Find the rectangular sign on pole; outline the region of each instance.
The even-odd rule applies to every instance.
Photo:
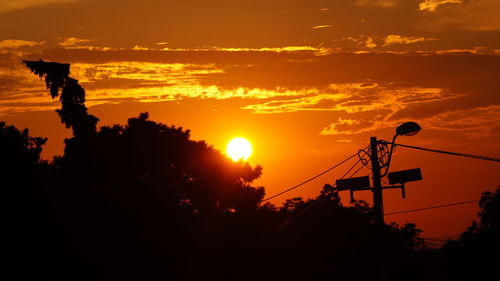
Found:
[[[368,176],[364,176],[362,177],[358,177],[346,179],[340,179],[336,180],[336,186],[339,191],[346,190],[364,190],[370,188],[370,181]]]
[[[422,180],[421,170],[418,168],[414,169],[400,171],[392,172],[388,174],[389,183],[392,184],[403,184],[407,182],[416,181]]]

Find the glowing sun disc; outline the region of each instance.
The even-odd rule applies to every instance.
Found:
[[[240,159],[246,160],[251,156],[252,152],[252,146],[249,141],[243,138],[240,137],[232,139],[227,145],[226,150],[227,155],[234,161],[235,161],[242,160]]]

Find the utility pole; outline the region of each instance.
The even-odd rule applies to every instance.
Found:
[[[376,137],[371,137],[370,140],[371,155],[370,153],[372,171],[373,189],[372,187],[373,197],[374,217],[375,221],[376,233],[376,239],[378,260],[376,270],[377,277],[376,280],[381,281],[385,281],[385,276],[383,252],[384,251],[383,240],[384,217],[383,206],[383,197],[382,192],[383,190],[381,182],[381,175],[380,171],[381,169],[378,157],[378,142]]]
[[[381,175],[380,170],[381,170],[379,161],[378,156],[378,142],[376,137],[370,137],[371,157],[370,155],[371,160],[373,185],[372,193],[373,191],[373,204],[375,215],[375,223],[379,226],[383,226],[384,223],[383,199],[382,192]]]
[[[396,137],[401,135],[408,136],[416,135],[421,128],[416,122],[406,122],[396,128],[396,132],[391,143],[383,140],[379,140],[375,137],[370,137],[370,151],[369,155],[371,164],[372,176],[372,185],[370,185],[369,176],[343,179],[337,179],[335,186],[338,191],[350,190],[351,202],[354,202],[353,195],[355,191],[371,190],[373,194],[373,202],[374,218],[376,234],[375,240],[377,248],[377,257],[375,273],[378,281],[386,281],[384,246],[384,230],[385,224],[384,219],[383,196],[383,189],[392,189],[394,188],[401,189],[402,197],[405,198],[405,183],[415,181],[422,180],[420,168],[393,172],[388,174],[388,178],[390,186],[382,186],[381,178],[385,176],[389,170],[390,163],[395,143]],[[385,163],[381,164],[378,155],[378,147],[380,144],[384,145],[391,144],[388,157]],[[381,168],[385,168],[385,172],[381,174]],[[359,156],[362,161],[362,156]]]

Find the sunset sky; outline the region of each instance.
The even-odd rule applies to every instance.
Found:
[[[86,90],[89,112],[101,119],[99,125],[124,124],[128,118],[148,110],[152,120],[191,129],[193,139],[204,140],[222,150],[233,137],[244,137],[252,143],[254,151],[248,162],[263,165],[263,176],[254,184],[265,186],[268,197],[323,171],[368,145],[369,136],[390,140],[397,125],[410,120],[418,122],[424,129],[416,136],[398,138],[399,143],[460,152],[500,157],[500,0],[145,0],[0,0],[0,119],[22,128],[29,127],[31,135],[49,137],[43,155],[46,160],[63,153],[63,139],[71,136],[54,111],[59,105],[58,100],[51,100],[43,82],[24,67],[21,60],[43,60],[71,63],[71,74]],[[385,213],[463,201],[479,199],[481,192],[494,190],[500,183],[500,167],[498,163],[417,151],[399,147],[395,151],[392,170],[421,168],[424,180],[407,184],[407,198],[403,200],[397,190],[384,191]],[[424,237],[447,238],[465,230],[478,212],[476,204],[387,216],[385,221],[414,222],[424,230]],[[356,161],[354,160],[319,179],[273,200],[279,206],[285,199],[299,196],[310,198],[317,196],[324,183],[332,184]],[[371,202],[369,192],[357,196]],[[344,203],[349,205],[348,194],[343,194]],[[365,168],[358,175],[367,175],[370,171]]]

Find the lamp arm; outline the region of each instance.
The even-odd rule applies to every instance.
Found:
[[[385,170],[381,176],[382,177],[386,176],[389,170],[390,165],[393,152],[394,147],[395,145],[395,141],[398,135],[399,134],[395,134],[392,140],[390,149],[387,163],[383,166],[385,166]]]

